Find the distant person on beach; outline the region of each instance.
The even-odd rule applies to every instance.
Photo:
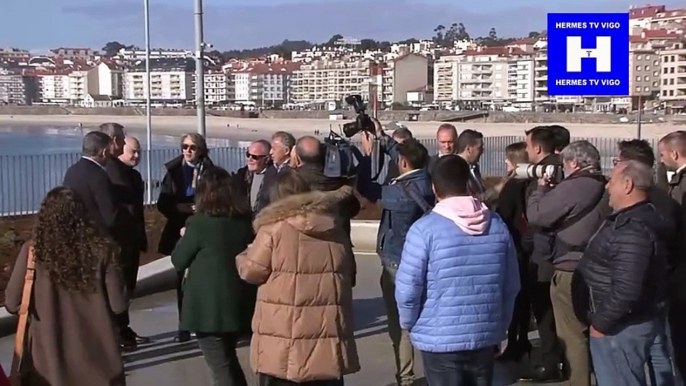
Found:
[[[205,170],[214,166],[208,155],[208,151],[205,139],[202,135],[195,133],[191,133],[181,136],[181,146],[182,154],[165,164],[167,171],[161,184],[157,205],[158,210],[168,219],[161,235],[158,252],[166,256],[171,254],[181,236],[181,229],[185,227],[187,219],[195,213],[195,194],[198,182]],[[182,284],[184,277],[184,272],[179,272],[177,276],[177,298],[179,315],[181,315],[183,296]],[[191,337],[189,332],[180,330],[174,340],[176,342],[188,342]]]
[[[18,313],[22,302],[28,259],[35,258],[35,280],[30,301],[27,351],[30,355],[30,365],[25,367],[23,385],[63,385],[124,386],[126,382],[115,322],[111,316],[125,312],[128,304],[126,286],[118,264],[118,247],[104,231],[92,223],[88,206],[75,191],[59,186],[47,194],[37,215],[31,240],[22,247],[6,289],[5,307],[12,314]],[[102,180],[107,181],[106,175],[102,173]]]

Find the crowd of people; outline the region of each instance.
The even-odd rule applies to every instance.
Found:
[[[507,174],[498,184],[485,184],[478,165],[485,148],[482,133],[443,124],[437,129],[438,154],[433,155],[404,127],[388,135],[377,120],[373,131],[358,134],[362,145],[356,177],[328,177],[324,145],[316,137],[277,132],[268,140],[254,141],[246,151],[246,166],[232,173],[214,164],[204,138],[196,133],[181,136],[181,154],[167,163],[156,207],[167,220],[156,251],[170,256],[177,273],[179,327],[174,342],[197,340],[214,386],[248,385],[236,352],[238,342],[250,339],[252,368],[262,385],[344,385],[344,377],[361,369],[354,336],[353,292],[357,271],[351,236],[351,221],[368,199],[382,208],[376,247],[382,267],[380,281],[399,386],[410,386],[415,382],[415,349],[421,357],[429,386],[492,385],[496,360],[527,363],[521,378],[536,382],[567,381],[574,386],[590,385],[594,373],[597,385],[680,385],[686,368],[686,317],[685,250],[686,131],[671,132],[658,143],[659,163],[647,141],[620,141],[609,178],[602,172],[600,152],[588,141],[571,141],[569,132],[562,126],[538,126],[526,132],[526,141],[505,147]],[[21,250],[6,290],[6,308],[13,314],[30,301],[29,333],[19,375],[27,385],[125,385],[122,355],[152,341],[132,330],[127,308],[135,288],[141,253],[150,250],[145,230],[143,180],[137,169],[141,145],[118,124],[108,123],[84,136],[82,158],[65,173],[63,185],[50,191],[42,203],[31,238]],[[377,182],[370,171],[376,142],[390,160],[386,180]],[[515,170],[525,162],[557,171],[528,178]],[[27,298],[24,281],[35,261],[35,285]],[[533,317],[541,343],[534,349],[528,337]]]

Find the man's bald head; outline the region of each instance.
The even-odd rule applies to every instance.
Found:
[[[660,154],[661,162],[664,163],[668,170],[673,171],[677,170],[686,164],[686,131],[681,130],[670,133],[661,139],[658,145],[658,149]]]
[[[118,158],[124,163],[132,167],[134,167],[138,165],[140,161],[140,144],[137,138],[129,136],[126,136],[124,140],[124,145],[122,154]]]
[[[295,148],[296,154],[300,160],[304,164],[321,164],[323,160],[322,159],[321,142],[316,138],[312,136],[305,136],[298,139]]]

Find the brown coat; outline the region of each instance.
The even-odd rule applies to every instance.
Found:
[[[128,301],[123,277],[120,270],[109,264],[101,263],[95,292],[88,294],[68,291],[53,284],[47,271],[37,262],[28,334],[29,343],[28,350],[31,354],[32,370],[29,374],[30,386],[121,386],[125,385],[125,375],[114,323],[112,319],[112,313],[121,313],[126,309]],[[28,257],[28,243],[20,252],[6,290],[6,305],[7,311],[16,315],[20,308]]]
[[[237,264],[241,278],[259,286],[257,304],[252,326],[251,362],[254,371],[295,382],[338,379],[344,375],[359,371],[360,367],[354,337],[352,282],[354,269],[354,258],[349,238],[342,226],[343,219],[334,214],[342,201],[350,197],[353,189],[344,187],[336,191],[326,193],[317,191],[289,197],[271,204],[258,215],[253,224],[258,235],[247,251],[237,257]]]

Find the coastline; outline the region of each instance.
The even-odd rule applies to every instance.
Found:
[[[313,135],[315,130],[325,133],[331,128],[337,131],[339,126],[349,120],[305,119],[261,118],[238,118],[206,116],[207,137],[216,138],[246,141],[268,137],[275,132],[281,130],[291,132],[294,136]],[[472,129],[482,132],[486,137],[507,136],[522,136],[526,130],[538,125],[559,124],[569,129],[573,137],[582,138],[636,138],[637,124],[579,123],[558,122],[534,123],[511,123],[467,122],[465,123],[453,123],[459,131],[466,129]],[[137,136],[146,135],[146,116],[55,115],[0,115],[0,125],[20,129],[24,127],[76,127],[83,123],[84,130],[93,129],[104,122],[117,122],[123,125],[133,134]],[[187,132],[196,132],[197,116],[152,116],[152,126],[154,135],[166,135],[177,136]],[[646,122],[642,126],[642,139],[658,139],[672,131],[683,129],[682,125],[669,122],[655,124]],[[437,127],[444,122],[434,121],[399,121],[410,129],[417,138],[422,139],[434,138]]]

